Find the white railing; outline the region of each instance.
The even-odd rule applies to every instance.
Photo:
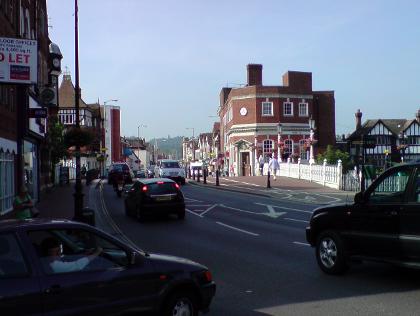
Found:
[[[277,175],[287,177],[301,179],[310,181],[318,183],[332,188],[339,189],[341,188],[342,174],[342,163],[340,159],[336,165],[328,165],[325,158],[322,165],[305,163],[301,163],[300,158],[297,163],[291,163],[290,159],[287,160],[289,161],[280,163],[280,170],[277,171]],[[263,175],[267,175],[268,171],[268,163],[265,163],[263,171]]]

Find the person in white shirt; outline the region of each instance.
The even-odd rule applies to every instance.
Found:
[[[264,159],[262,155],[260,155],[258,159],[258,163],[261,177],[263,175],[264,161]]]
[[[277,156],[274,156],[270,159],[268,167],[271,171],[273,175],[273,179],[276,180],[276,176],[278,169],[279,171],[280,166],[277,159]]]
[[[92,254],[88,255],[73,261],[64,261],[61,252],[61,246],[58,240],[52,237],[49,237],[42,242],[42,247],[46,250],[48,261],[49,266],[53,273],[62,273],[80,271],[84,269],[91,261],[98,257],[102,250],[101,248],[97,248]]]

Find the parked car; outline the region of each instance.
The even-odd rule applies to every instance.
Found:
[[[155,167],[155,177],[162,178],[168,178],[182,184],[185,184],[185,171],[183,167],[181,167],[181,166],[177,160],[163,159],[158,161],[157,165]]]
[[[165,178],[154,178],[152,179],[139,179],[125,192],[125,212],[127,216],[134,216],[139,220],[143,220],[145,216],[149,215],[170,214],[176,214],[180,220],[185,219],[185,204],[183,195],[178,184],[173,180]]]
[[[316,248],[316,258],[321,270],[329,274],[339,274],[345,272],[352,260],[371,260],[385,262],[407,267],[420,267],[420,162],[401,165],[388,169],[371,184],[365,192],[360,192],[355,195],[354,203],[321,207],[316,209],[311,218],[309,226],[306,230],[306,237],[311,246]]]
[[[63,220],[12,220],[0,221],[0,309],[2,315],[113,315],[136,311],[166,315],[197,315],[198,310],[207,309],[215,293],[216,286],[208,269],[202,265],[183,258],[157,254],[150,254],[128,245],[100,230],[85,224]]]
[[[113,163],[110,167],[108,173],[108,184],[114,184],[114,181],[119,178],[119,176],[123,175],[125,183],[132,183],[132,179],[134,178],[134,173],[126,163],[122,162],[123,163]]]

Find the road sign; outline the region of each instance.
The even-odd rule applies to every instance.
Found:
[[[47,118],[48,113],[47,108],[29,108],[28,114],[30,118]]]

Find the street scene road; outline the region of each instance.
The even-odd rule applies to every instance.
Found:
[[[373,263],[355,264],[346,276],[334,277],[325,275],[317,266],[313,249],[306,243],[304,231],[313,209],[318,205],[300,202],[203,187],[189,184],[182,187],[186,202],[187,214],[184,221],[180,221],[175,218],[151,218],[142,223],[124,214],[123,201],[115,195],[111,186],[105,183],[97,189],[97,199],[102,201],[102,211],[109,215],[114,230],[146,251],[169,254],[188,258],[207,265],[212,273],[218,288],[210,309],[209,315],[336,315],[340,314],[381,315],[415,315],[420,305],[417,298],[420,293],[418,285],[420,274],[416,271],[399,269],[386,265]]]

